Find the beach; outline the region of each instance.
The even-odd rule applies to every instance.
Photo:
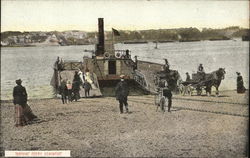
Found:
[[[28,103],[33,111],[41,120],[35,123],[22,127],[14,127],[14,106],[11,100],[1,102],[1,118],[2,146],[3,150],[71,150],[71,157],[246,157],[247,151],[249,114],[248,91],[244,94],[238,94],[232,91],[221,91],[219,97],[211,96],[188,96],[174,95],[172,108],[170,113],[166,112],[156,111],[153,95],[133,96],[128,96],[129,113],[120,114],[119,111],[118,103],[114,97],[86,98],[82,98],[78,101],[67,104],[63,104],[59,98],[47,99],[31,99]]]

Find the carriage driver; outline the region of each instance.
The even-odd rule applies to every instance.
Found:
[[[201,63],[198,68],[197,74],[198,72],[201,76],[200,80],[205,80],[205,72],[203,67]]]
[[[198,72],[204,72],[204,69],[201,63],[198,68]]]

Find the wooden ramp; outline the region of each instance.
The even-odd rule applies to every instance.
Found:
[[[93,87],[90,91],[90,97],[97,97],[102,96],[102,93],[101,93],[99,85],[96,74],[94,73],[92,73],[91,76],[91,78],[93,82],[94,86],[91,87]],[[74,77],[75,71],[76,70],[66,70],[59,72],[59,78],[62,80],[70,80],[72,84],[72,82]],[[85,97],[85,91],[83,87],[81,85],[80,90],[80,97]]]
[[[144,90],[145,90],[153,94],[156,93],[157,90],[156,89],[155,80],[154,82],[155,78],[157,72],[161,71],[161,69],[163,65],[158,63],[154,63],[146,61],[138,60],[137,63],[137,68],[134,72],[134,80],[144,88]]]
[[[154,82],[154,72],[149,70],[135,70],[134,73],[134,79],[142,88],[150,93],[154,94],[155,92],[156,94],[156,86]]]

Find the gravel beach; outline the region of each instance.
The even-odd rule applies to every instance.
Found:
[[[78,101],[63,105],[60,99],[43,99],[29,100],[29,104],[33,111],[41,120],[35,123],[22,127],[18,128],[14,126],[14,107],[12,101],[1,101],[1,122],[2,146],[3,150],[71,150],[71,157],[246,157],[247,153],[249,112],[248,93],[242,94],[237,94],[236,91],[222,91],[220,97],[210,96],[188,96],[174,95],[173,100],[172,113],[156,111],[153,95],[137,96],[129,96],[128,101],[130,113],[120,114],[118,104],[114,97],[90,98],[82,98]]]

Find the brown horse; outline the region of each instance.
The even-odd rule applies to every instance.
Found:
[[[220,95],[219,94],[219,90],[218,89],[221,83],[221,80],[225,79],[224,78],[224,76],[226,72],[225,73],[225,68],[219,68],[219,69],[215,71],[208,74],[206,74],[204,83],[202,84],[206,87],[205,88],[207,95],[211,95],[211,90],[213,85],[216,89],[216,96]]]
[[[154,78],[154,82],[157,87],[158,85],[160,80],[166,80],[168,84],[168,86],[172,92],[173,91],[178,92],[178,89],[181,79],[179,72],[176,70],[169,70],[168,72],[164,71],[160,71],[155,74]]]

